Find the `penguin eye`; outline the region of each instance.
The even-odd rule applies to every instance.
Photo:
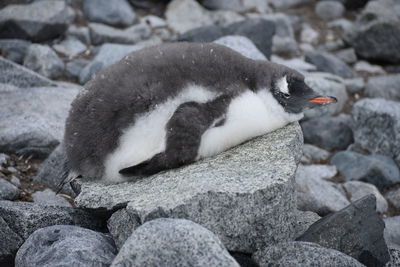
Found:
[[[287,93],[283,93],[284,98],[288,99],[290,96],[291,95]]]

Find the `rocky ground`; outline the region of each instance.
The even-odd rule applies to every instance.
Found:
[[[393,0],[319,0],[179,0],[165,1],[115,0],[2,0],[0,7],[0,241],[0,266],[76,265],[83,266],[176,266],[323,266],[400,266],[400,2]],[[199,42],[215,42],[232,48],[251,58],[269,60],[289,66],[303,73],[308,84],[319,93],[338,97],[338,103],[306,112],[303,120],[217,156],[180,169],[166,172],[135,183],[107,186],[82,181],[65,187],[60,195],[55,194],[59,183],[68,172],[61,141],[70,104],[85,83],[105,67],[119,60],[128,53],[159,43],[180,41]]]

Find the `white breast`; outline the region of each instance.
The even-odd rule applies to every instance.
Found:
[[[218,96],[215,92],[212,92],[205,88],[200,86],[190,85],[174,98],[169,99],[165,102],[160,104],[153,110],[147,113],[139,115],[136,119],[134,124],[126,129],[120,138],[118,148],[105,159],[105,171],[102,180],[106,183],[118,183],[126,180],[123,176],[119,174],[119,170],[135,165],[151,158],[155,155],[165,150],[166,142],[166,131],[165,127],[168,122],[179,105],[186,102],[193,101],[201,103],[205,103],[214,99]]]
[[[212,156],[235,146],[253,138],[275,130],[282,127],[291,122],[300,120],[304,114],[288,114],[283,108],[275,99],[268,90],[265,89],[255,93],[249,90],[232,100],[228,108],[224,125],[218,127],[210,128],[203,134],[198,152],[197,159]]]

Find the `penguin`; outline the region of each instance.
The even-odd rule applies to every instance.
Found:
[[[250,59],[227,47],[212,43],[168,43],[142,49],[127,55],[120,61],[104,69],[85,85],[83,90],[73,102],[66,123],[64,141],[67,159],[72,175],[109,184],[119,183],[189,164],[204,158],[213,156],[253,138],[275,130],[302,118],[304,110],[318,106],[333,103],[337,101],[334,97],[319,95],[306,85],[302,74],[285,66],[262,60]]]

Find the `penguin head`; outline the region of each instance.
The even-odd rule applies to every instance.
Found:
[[[304,76],[298,72],[289,68],[281,66],[281,71],[274,74],[272,78],[271,91],[274,97],[287,113],[293,113],[297,114],[301,113],[305,110],[319,106],[337,102],[337,98],[330,96],[322,96],[318,94],[311,88],[306,84],[304,80]]]

